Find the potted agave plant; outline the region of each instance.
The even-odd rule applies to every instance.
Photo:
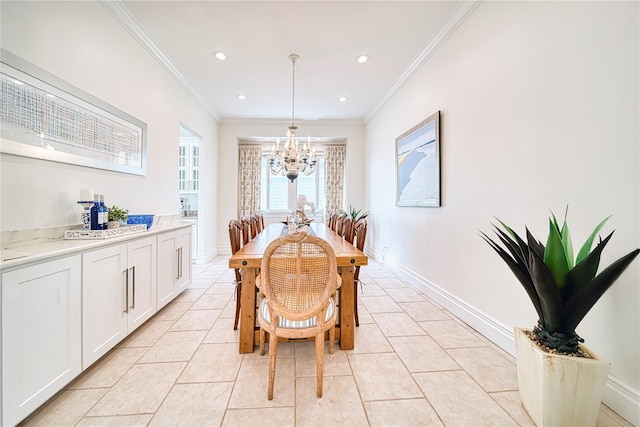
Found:
[[[591,308],[631,263],[640,251],[636,249],[614,262],[597,274],[602,252],[612,236],[613,232],[598,241],[597,245],[591,250],[594,240],[609,217],[601,221],[582,246],[575,259],[565,211],[565,217],[561,228],[553,212],[549,221],[549,232],[545,246],[526,229],[526,239],[521,238],[512,228],[500,221],[502,228],[493,225],[501,245],[481,232],[481,236],[498,254],[505,262],[525,289],[539,317],[537,325],[531,331],[515,327],[515,335],[519,389],[523,405],[536,425],[541,426],[595,426],[608,375],[610,364],[582,344],[584,340],[576,334],[575,329]]]
[[[339,210],[339,213],[345,216],[350,216],[352,219],[354,223],[361,219],[362,219],[366,218],[369,214],[369,212],[366,212],[362,214],[361,215],[362,209],[357,210],[354,206],[353,208],[350,204],[349,208],[349,212],[346,211],[342,209]]]

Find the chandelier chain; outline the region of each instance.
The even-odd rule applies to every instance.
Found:
[[[311,146],[311,139],[308,135],[306,144],[304,143],[299,147],[296,135],[295,116],[295,62],[300,57],[296,54],[292,54],[288,56],[292,64],[292,107],[291,124],[287,133],[287,137],[282,151],[280,151],[280,138],[276,138],[276,143],[272,147],[271,152],[268,158],[269,162],[269,166],[272,174],[280,174],[285,175],[292,183],[298,176],[300,172],[306,175],[312,174],[315,170],[317,162],[315,151]]]
[[[299,57],[295,54],[291,54],[289,57],[293,65],[292,70],[293,68],[292,75],[292,111],[291,128],[295,127],[294,121],[295,103],[295,64],[297,60]]]

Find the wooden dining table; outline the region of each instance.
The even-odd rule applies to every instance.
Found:
[[[264,252],[269,243],[282,235],[284,226],[281,222],[269,225],[229,258],[229,268],[238,268],[242,270],[241,304],[239,334],[239,353],[253,353],[258,332],[256,325],[256,277],[260,269]],[[339,340],[340,349],[346,350],[354,348],[354,329],[355,325],[354,310],[354,271],[356,266],[363,266],[368,264],[368,258],[363,252],[334,232],[323,223],[311,223],[309,232],[327,241],[331,246],[335,253],[339,273],[342,279],[342,285],[338,291],[339,311],[339,321],[336,327],[336,336]]]

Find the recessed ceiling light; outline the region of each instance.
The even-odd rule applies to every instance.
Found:
[[[345,96],[341,96],[339,99],[340,102],[346,102],[349,98]]]
[[[47,97],[52,99],[56,97],[52,94],[47,93],[46,95]]]
[[[24,83],[18,80],[15,80],[14,78],[13,82],[18,85],[23,85]]]
[[[218,60],[223,61],[227,59],[227,56],[225,52],[219,51],[214,51],[213,54]]]
[[[365,54],[361,54],[356,57],[358,63],[364,63],[368,61],[369,59],[369,55]]]
[[[238,99],[242,100],[246,100],[247,96],[246,98],[246,95],[242,94],[238,94],[237,97]]]

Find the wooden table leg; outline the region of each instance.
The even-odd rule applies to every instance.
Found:
[[[255,286],[256,276],[256,269],[250,268],[244,268],[242,271],[242,284],[241,301],[240,320],[239,353],[251,353],[254,349],[254,330],[255,322],[256,290]]]
[[[340,348],[343,350],[350,350],[354,348],[354,267],[347,266],[349,267],[340,267],[340,273],[342,280],[342,285],[339,291],[340,317]]]

